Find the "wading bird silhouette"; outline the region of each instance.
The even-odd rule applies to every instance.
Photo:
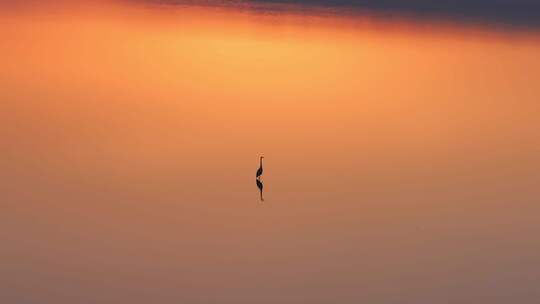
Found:
[[[260,159],[260,166],[257,171],[256,174],[256,179],[259,179],[263,173],[263,158],[265,157],[261,156]]]

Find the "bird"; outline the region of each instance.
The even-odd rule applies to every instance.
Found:
[[[257,171],[256,173],[256,177],[258,180],[263,173],[263,158],[265,157],[261,156],[260,159],[260,166]]]

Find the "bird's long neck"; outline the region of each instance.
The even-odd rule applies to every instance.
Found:
[[[263,165],[263,160],[264,159],[260,158],[260,166],[262,169]]]

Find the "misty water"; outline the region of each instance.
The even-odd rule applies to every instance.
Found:
[[[540,101],[540,34],[535,27],[513,27],[489,22],[360,11],[344,14],[332,9],[290,6],[166,4],[126,0],[118,3],[23,4],[1,7],[0,80],[0,303],[421,303],[536,303],[540,297],[540,242],[536,234],[540,229]],[[260,156],[264,156],[264,203],[255,180]]]

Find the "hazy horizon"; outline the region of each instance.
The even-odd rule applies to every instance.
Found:
[[[314,9],[319,11],[330,10],[336,13],[354,14],[363,13],[375,13],[384,14],[388,17],[395,15],[407,15],[411,17],[430,19],[440,18],[470,23],[483,23],[507,27],[539,28],[540,24],[540,2],[533,0],[432,0],[329,0],[255,0],[249,1],[237,0],[226,1],[222,0],[215,1],[179,0],[127,0],[132,2],[162,4],[199,4],[233,6],[260,5],[269,9],[284,10],[291,10]],[[281,5],[289,5],[288,8]]]

